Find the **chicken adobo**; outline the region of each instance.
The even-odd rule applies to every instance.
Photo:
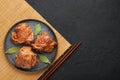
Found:
[[[14,31],[14,32],[11,33],[10,38],[13,42],[15,44],[20,44],[24,43],[25,44],[30,44],[27,46],[23,46],[19,51],[15,58],[15,63],[17,67],[25,69],[30,69],[34,67],[39,61],[38,56],[37,58],[37,54],[36,54],[31,50],[33,49],[37,51],[44,52],[52,52],[57,44],[47,32],[41,32],[34,40],[34,35],[32,29],[30,29],[30,26],[26,23],[21,23],[17,25]]]
[[[32,68],[37,64],[39,60],[38,59],[37,54],[35,54],[32,50],[31,52],[31,47],[25,46],[23,46],[20,50],[16,56],[15,62],[17,67],[25,69],[31,69]]]
[[[33,45],[32,43],[33,48],[39,51],[48,52],[52,52],[54,48],[57,44],[50,36],[47,32],[43,32],[39,35],[38,35],[34,43]]]
[[[33,41],[34,37],[33,33],[28,24],[24,23],[20,23],[22,24],[18,24],[16,27],[14,32],[12,32],[10,37],[12,41],[16,44],[24,43],[29,44],[30,44],[31,41]]]

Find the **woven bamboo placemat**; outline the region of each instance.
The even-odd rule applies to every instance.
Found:
[[[46,71],[47,71],[48,68],[46,68],[38,72],[27,72],[21,71],[17,69],[9,63],[6,57],[5,58],[4,47],[4,43],[5,37],[8,31],[12,26],[13,25],[18,22],[25,19],[37,19],[45,23],[50,26],[50,27],[54,32],[57,37],[58,41],[58,49],[57,54],[54,61],[53,62],[53,63],[68,49],[71,45],[68,41],[64,39],[64,38],[59,32],[55,30],[53,26],[51,25],[38,13],[25,1],[23,0],[0,0],[0,80],[10,80],[8,79],[13,80],[36,80]]]

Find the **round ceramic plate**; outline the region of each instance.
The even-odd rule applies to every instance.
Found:
[[[4,48],[5,51],[12,47],[21,47],[24,45],[18,44],[17,45],[13,43],[10,39],[10,35],[12,31],[13,32],[16,26],[17,25],[21,23],[27,23],[34,32],[34,28],[36,24],[40,24],[41,26],[41,32],[39,33],[43,32],[47,32],[52,38],[54,40],[57,42],[57,39],[54,33],[49,26],[42,22],[38,20],[30,19],[28,20],[24,20],[19,22],[12,26],[12,27],[8,32],[5,39]],[[45,62],[39,61],[39,62],[36,66],[31,69],[23,69],[16,67],[15,62],[15,58],[17,54],[17,52],[13,54],[5,54],[10,63],[14,66],[20,70],[30,72],[39,71],[43,69],[49,65],[50,64],[43,63]],[[57,45],[51,53],[42,52],[38,52],[40,53],[47,57],[51,63],[53,61],[56,55],[57,51]],[[34,37],[36,37],[35,35]]]

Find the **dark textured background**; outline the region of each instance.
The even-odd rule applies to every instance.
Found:
[[[120,80],[120,0],[27,0],[28,3],[35,9],[51,24],[72,44],[79,41],[82,41],[82,45],[67,59],[64,63],[48,80]]]

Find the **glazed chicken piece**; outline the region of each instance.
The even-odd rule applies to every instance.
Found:
[[[30,44],[31,41],[33,41],[34,37],[33,33],[28,24],[24,23],[20,23],[22,24],[18,24],[16,27],[14,32],[12,32],[10,37],[12,41],[16,44],[24,43],[29,44]]]
[[[39,61],[37,55],[38,54],[36,54],[31,51],[31,47],[25,46],[23,46],[20,50],[16,56],[15,61],[17,67],[25,69],[30,69],[34,67],[38,62]]]
[[[32,43],[33,48],[39,51],[48,52],[52,52],[54,48],[57,44],[50,36],[47,32],[43,32],[39,35],[38,35],[34,43],[33,45]]]

